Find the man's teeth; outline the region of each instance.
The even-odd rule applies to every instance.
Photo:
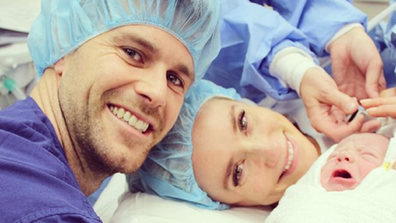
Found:
[[[137,119],[137,117],[133,115],[128,111],[124,112],[126,111],[122,108],[118,108],[113,106],[110,106],[110,110],[112,111],[114,115],[139,131],[144,133],[147,129],[148,129],[149,125],[148,123],[141,120]]]
[[[294,156],[294,152],[291,142],[287,141],[288,149],[289,156],[288,157],[288,162],[286,166],[285,167],[285,171],[287,171],[290,167],[292,163]]]

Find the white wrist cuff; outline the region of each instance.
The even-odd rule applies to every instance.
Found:
[[[288,47],[278,52],[275,57],[270,66],[270,74],[276,77],[280,78],[281,82],[287,87],[294,89],[300,96],[300,85],[303,77],[307,70],[311,68],[316,67],[320,68],[313,60],[311,56],[307,53],[300,49],[293,47]]]

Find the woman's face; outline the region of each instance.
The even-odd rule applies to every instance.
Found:
[[[192,158],[195,177],[200,187],[214,199],[230,205],[246,206],[259,205],[268,205],[277,202],[282,196],[286,188],[295,183],[308,169],[318,156],[316,148],[290,121],[280,114],[258,106],[254,106],[232,100],[216,98],[206,102],[199,112],[196,118],[192,135],[194,148]]]

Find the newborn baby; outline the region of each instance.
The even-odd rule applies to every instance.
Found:
[[[396,222],[396,208],[394,204],[396,197],[396,171],[391,165],[396,159],[396,140],[388,138],[382,135],[371,133],[360,133],[349,136],[333,146],[316,161],[305,175],[294,185],[288,188],[277,206],[271,213],[265,222],[275,222],[279,223],[286,222],[380,222]]]
[[[357,187],[370,172],[382,164],[387,151],[390,140],[384,136],[376,134],[354,134],[339,142],[339,143],[328,158],[326,163],[322,169],[321,176],[321,183],[324,189],[328,191],[336,191],[351,190]]]

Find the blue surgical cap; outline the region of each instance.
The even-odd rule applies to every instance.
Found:
[[[208,209],[227,209],[229,206],[213,200],[199,187],[194,176],[192,160],[192,133],[194,121],[198,112],[205,102],[214,97],[220,97],[233,99],[239,101],[241,99],[234,89],[225,89],[209,81],[201,80],[196,83],[191,89],[185,100],[175,125],[160,143],[155,146],[150,152],[146,160],[138,171],[139,177],[133,176],[128,176],[128,183],[131,192],[135,192],[140,191],[161,196],[165,198],[187,201],[197,206]]]
[[[46,68],[51,66],[64,56],[76,49],[90,39],[112,29],[122,26],[136,24],[153,26],[166,31],[174,36],[184,44],[192,56],[194,62],[195,80],[200,79],[204,74],[209,65],[217,55],[220,49],[220,37],[217,29],[220,10],[219,1],[215,0],[42,0],[41,12],[31,28],[28,39],[28,46],[38,73],[41,76]]]

